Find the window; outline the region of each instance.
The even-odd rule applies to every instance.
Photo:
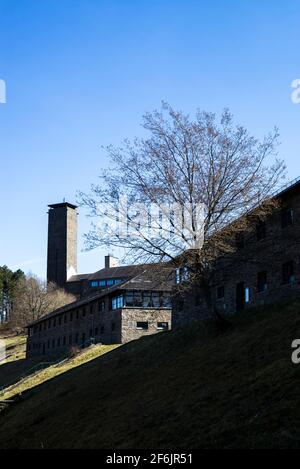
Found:
[[[46,330],[47,324],[45,320],[43,327],[44,325],[43,329]]]
[[[76,313],[76,319],[79,319],[79,310],[77,310]]]
[[[194,298],[194,306],[199,306],[201,303],[201,297],[200,295],[196,295]]]
[[[91,328],[89,332],[89,337],[93,337],[93,331]]]
[[[85,317],[86,315],[86,310],[84,307],[82,310],[82,316]]]
[[[73,312],[71,312],[70,315],[70,322],[74,321],[73,320]]]
[[[256,236],[258,242],[266,237],[266,227],[265,222],[261,222],[257,224],[256,229]]]
[[[58,324],[61,325],[62,321],[62,317],[60,316],[59,315]]]
[[[56,318],[54,318],[53,325],[53,327],[56,327]]]
[[[129,307],[157,308],[171,308],[171,300],[170,295],[166,292],[160,292],[146,291],[142,292],[138,291],[127,291],[125,297],[124,306]]]
[[[250,291],[249,287],[246,287],[245,290],[245,303],[249,303],[250,299]]]
[[[48,329],[51,328],[51,319],[49,319],[48,324]]]
[[[98,327],[96,327],[95,330],[95,336],[99,335],[98,334]]]
[[[294,213],[292,208],[290,207],[284,207],[281,212],[281,224],[282,228],[284,228],[288,226],[293,225],[294,221]]]
[[[67,323],[67,314],[65,314],[64,317],[64,323]]]
[[[263,292],[267,290],[267,273],[266,271],[262,271],[257,274],[257,286],[258,292]]]
[[[105,330],[104,326],[102,325],[100,329],[100,333],[103,334],[104,334]]]
[[[103,280],[94,281],[90,282],[90,286],[93,288],[98,287],[112,286],[118,284],[122,282],[122,279],[101,279]]]
[[[221,286],[217,288],[217,299],[221,299],[224,298],[225,291],[224,286]]]
[[[240,249],[244,248],[245,244],[244,235],[244,233],[237,233],[235,239],[236,243],[236,247],[239,249]]]
[[[98,308],[99,312],[101,312],[105,310],[105,302],[106,301],[102,300],[98,302]]]
[[[64,336],[63,339],[63,344],[65,347],[66,343],[66,336]]]
[[[140,307],[142,306],[146,307],[149,306],[150,304],[150,296],[149,299],[149,304],[146,306],[146,304],[143,305],[142,293],[138,291],[129,291],[127,292],[126,293],[126,298],[125,305],[131,307],[136,306]],[[145,302],[147,302],[148,297],[145,297]]]
[[[175,278],[176,284],[179,284],[185,281],[188,281],[189,277],[189,268],[187,267],[176,268]]]
[[[115,331],[115,322],[112,322],[111,325],[111,330],[112,332]]]
[[[294,265],[293,261],[291,261],[284,263],[282,266],[282,283],[285,284],[291,284],[295,282],[294,269]]]
[[[136,324],[137,329],[148,330],[148,322],[137,322],[137,326]]]
[[[82,333],[82,346],[84,346],[85,345],[86,335],[85,333]]]
[[[78,344],[79,339],[79,335],[77,332],[75,335],[75,344]]]
[[[117,296],[113,298],[112,299],[112,309],[114,310],[120,308],[122,308],[124,303],[123,299],[123,295],[118,295],[120,296]]]
[[[55,339],[52,339],[52,348],[55,348]]]
[[[169,323],[167,322],[158,322],[157,325],[157,329],[166,330],[170,329],[169,328]]]
[[[47,342],[47,347],[49,350],[50,346],[50,338]]]
[[[60,338],[58,338],[57,341],[57,345],[59,348],[60,345],[60,341],[61,343]]]
[[[72,335],[69,335],[69,345],[73,344],[72,343]]]
[[[92,303],[90,306],[90,314],[93,314],[94,306]]]

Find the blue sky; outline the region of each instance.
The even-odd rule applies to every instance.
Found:
[[[217,112],[228,106],[238,120],[259,138],[278,124],[281,134],[280,155],[286,160],[290,179],[300,175],[300,106],[291,102],[291,82],[300,77],[299,1],[217,0],[213,2],[197,0],[51,0],[0,0],[0,79],[5,80],[7,88],[7,104],[0,104],[0,147],[1,169],[0,200],[1,233],[0,238],[0,264],[45,276],[46,260],[47,204],[62,201],[64,197],[71,202],[76,201],[76,190],[87,190],[108,161],[101,145],[120,143],[123,138],[141,134],[141,117],[144,112],[159,107],[161,100],[167,100],[175,107],[192,114],[197,107]],[[102,251],[79,254],[79,272],[95,271],[103,265]],[[88,230],[89,221],[80,209],[79,250],[83,247],[82,234]]]

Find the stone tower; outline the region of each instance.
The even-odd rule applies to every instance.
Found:
[[[60,288],[65,288],[68,279],[77,272],[77,215],[76,206],[66,202],[50,205],[49,204],[48,235],[47,277],[47,282],[55,282]]]

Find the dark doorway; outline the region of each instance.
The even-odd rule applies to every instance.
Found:
[[[237,312],[242,310],[244,309],[245,301],[245,296],[244,291],[245,291],[243,282],[241,282],[237,284],[236,289],[236,310]]]

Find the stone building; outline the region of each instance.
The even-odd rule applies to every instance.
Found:
[[[49,206],[47,277],[48,282],[54,282],[60,287],[77,296],[77,301],[55,311],[28,326],[27,356],[64,354],[72,347],[84,347],[93,343],[101,343],[105,344],[124,343],[151,334],[171,329],[171,294],[174,283],[173,269],[166,264],[150,264],[123,266],[112,256],[105,256],[105,265],[103,269],[91,274],[77,274],[77,217],[76,206],[65,202]]]
[[[280,208],[276,209],[270,217],[262,223],[258,223],[252,226],[251,230],[244,233],[236,239],[236,253],[218,260],[215,278],[211,292],[212,301],[217,311],[223,314],[231,314],[252,307],[300,297],[300,180],[297,179],[274,196],[280,201]],[[175,328],[193,321],[209,318],[209,313],[201,291],[194,284],[182,289],[182,293],[178,294],[173,304],[172,324]],[[176,283],[185,283],[184,267],[177,270]]]

